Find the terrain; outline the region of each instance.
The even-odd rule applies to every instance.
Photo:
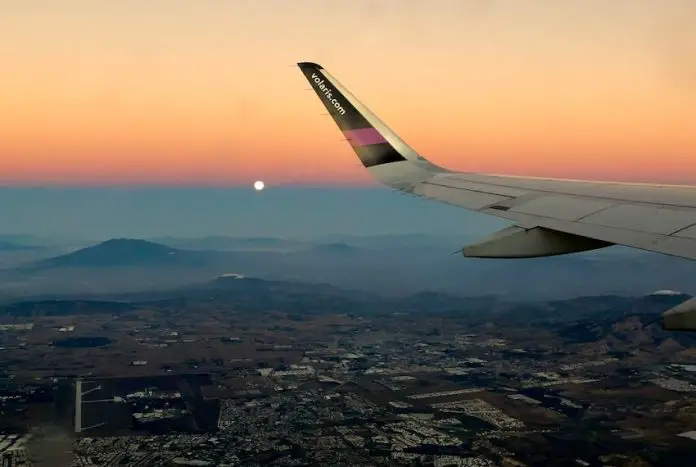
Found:
[[[389,297],[317,283],[268,280],[231,275],[168,290],[120,294],[91,299],[25,300],[0,306],[0,345],[3,361],[0,377],[0,435],[15,433],[4,456],[16,460],[65,454],[69,442],[76,458],[96,463],[117,460],[126,465],[170,465],[174,459],[233,465],[279,465],[317,463],[327,465],[531,465],[612,465],[689,466],[696,453],[696,442],[686,438],[696,414],[696,336],[691,333],[670,333],[650,323],[666,309],[686,299],[685,295],[664,291],[644,296],[607,295],[522,303],[493,297],[467,297],[431,292]],[[79,423],[75,419],[77,400],[81,408]]]
[[[198,239],[169,239],[170,245],[141,239],[113,239],[58,254],[52,249],[46,249],[42,258],[33,257],[6,265],[0,271],[0,297],[11,300],[37,295],[121,293],[173,288],[196,282],[205,282],[223,274],[233,273],[270,280],[320,282],[351,289],[393,296],[429,291],[463,296],[492,295],[518,300],[544,300],[594,294],[646,294],[659,289],[676,289],[686,293],[695,293],[693,280],[696,264],[680,259],[619,248],[562,257],[510,261],[466,259],[452,253],[471,240],[449,236],[399,235],[368,237],[336,236],[314,241],[270,238],[245,238],[209,237]]]
[[[73,464],[153,466],[192,463],[199,465],[592,465],[690,466],[696,454],[696,442],[690,439],[696,408],[696,334],[663,331],[654,321],[666,310],[690,297],[691,263],[623,249],[535,261],[475,261],[447,254],[457,249],[457,237],[417,236],[331,237],[319,241],[220,237],[151,240],[120,238],[84,245],[51,244],[0,270],[0,461],[13,465],[60,458]]]

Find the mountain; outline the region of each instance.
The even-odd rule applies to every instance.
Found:
[[[696,263],[658,255],[632,254],[619,250],[614,254],[587,253],[563,257],[511,260],[473,259],[451,254],[456,248],[454,241],[447,243],[433,236],[377,236],[363,239],[350,238],[305,242],[264,237],[241,238],[209,237],[201,243],[190,242],[191,249],[144,240],[114,239],[58,256],[58,251],[18,252],[0,254],[0,296],[18,298],[54,293],[118,293],[169,289],[209,280],[225,273],[237,273],[269,280],[332,284],[339,287],[397,297],[405,297],[417,292],[447,293],[461,297],[480,296],[500,296],[510,301],[529,300],[555,300],[588,295],[608,295],[621,296],[645,294],[659,289],[678,289],[696,295],[692,278],[696,272]],[[548,315],[558,313],[549,305]],[[221,248],[236,245],[244,248]]]
[[[19,245],[27,245],[31,246],[36,245],[41,245],[45,243],[45,239],[40,238],[32,235],[10,234],[0,234],[0,243],[5,242],[14,244]]]
[[[263,310],[274,309],[292,312],[301,312],[312,313],[324,311],[339,312],[351,312],[359,305],[362,309],[369,304],[383,303],[384,298],[371,293],[346,289],[323,283],[313,283],[296,281],[268,280],[231,274],[227,274],[210,281],[177,288],[162,292],[160,296],[190,300],[219,300],[249,310]]]
[[[0,239],[0,252],[30,251],[39,250],[44,248],[42,246],[16,242],[8,241]]]
[[[288,251],[306,247],[307,242],[297,240],[274,237],[238,237],[216,236],[205,236],[207,237],[191,238],[165,237],[150,239],[150,241],[167,245],[176,248],[192,250],[239,250],[284,251]]]
[[[461,297],[433,292],[422,292],[403,297],[386,297],[340,288],[328,284],[258,279],[229,274],[212,280],[166,290],[119,294],[115,293],[81,296],[45,297],[0,305],[0,316],[48,316],[99,313],[115,315],[146,309],[167,313],[209,307],[243,313],[283,312],[301,320],[303,316],[326,313],[360,315],[406,314],[413,313],[444,317],[466,321],[473,332],[497,323],[505,327],[513,327],[524,333],[546,332],[557,336],[559,342],[581,352],[593,353],[600,349],[613,355],[636,351],[674,353],[696,345],[696,334],[668,332],[653,324],[663,311],[689,298],[685,295],[661,294],[639,297],[603,296],[523,303],[506,302],[494,297]]]
[[[310,250],[316,246],[344,244],[346,246],[375,249],[429,248],[438,247],[443,248],[447,251],[452,251],[463,244],[473,241],[477,237],[464,235],[391,234],[368,236],[342,235],[323,236],[312,240],[263,236],[249,237],[212,236],[196,237],[158,237],[147,239],[153,242],[163,244],[182,249],[227,250],[285,251]]]
[[[347,290],[326,284],[266,280],[230,274],[218,277],[214,280],[166,290],[119,294],[94,294],[89,301],[83,298],[73,298],[69,295],[49,297],[8,303],[0,307],[0,316],[46,316],[93,313],[119,314],[144,308],[162,311],[185,308],[190,304],[201,306],[210,303],[230,310],[246,312],[258,312],[277,311],[295,314],[299,316],[320,313],[352,313],[358,310],[365,312],[380,310],[383,298],[369,294]]]
[[[311,252],[321,254],[321,253],[334,254],[353,254],[365,251],[366,249],[341,242],[331,242],[333,243],[321,244],[300,252]]]
[[[37,242],[33,242],[34,238],[28,238],[18,235],[8,235],[6,236],[0,235],[0,252],[25,251],[44,250],[46,247]]]
[[[137,305],[126,303],[110,301],[86,300],[38,300],[36,301],[25,301],[8,304],[0,307],[0,316],[24,317],[47,316],[58,316],[88,314],[101,313],[106,313],[116,315],[139,309]]]
[[[29,263],[0,269],[0,298],[18,299],[40,296],[53,296],[57,294],[87,295],[165,290],[207,280],[228,272],[237,272],[248,274],[247,268],[266,271],[273,262],[265,251],[259,256],[254,252],[185,250],[144,240],[119,238],[110,240],[53,257],[32,258]]]
[[[33,265],[39,269],[66,268],[94,268],[117,267],[140,266],[144,265],[153,266],[180,264],[191,265],[201,264],[205,262],[205,256],[199,252],[181,250],[160,244],[138,239],[113,239],[69,253],[37,262]]]
[[[411,234],[393,234],[356,236],[352,235],[337,235],[325,236],[320,239],[322,243],[344,243],[353,246],[372,248],[413,248],[430,247],[443,248],[448,251],[452,251],[456,248],[482,238],[478,235],[464,234],[460,233],[455,235]]]
[[[618,351],[646,344],[648,350],[667,343],[685,346],[696,346],[696,334],[663,331],[658,324],[653,324],[664,311],[690,298],[690,295],[676,294],[652,294],[640,298],[612,297],[605,302],[600,299],[591,307],[587,299],[579,299],[574,301],[558,302],[577,306],[579,300],[585,303],[584,318],[576,315],[576,319],[567,319],[565,323],[557,322],[555,328],[565,344],[577,344],[600,343],[612,350]],[[565,314],[566,318],[572,317]]]
[[[14,268],[56,255],[63,253],[66,250],[48,244],[32,243],[20,236],[7,236],[7,239],[0,235],[0,271]],[[4,281],[0,278],[0,285]]]

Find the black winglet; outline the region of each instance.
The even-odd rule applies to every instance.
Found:
[[[351,145],[365,167],[369,167],[408,160],[387,140],[385,133],[391,131],[385,128],[379,129],[365,116],[371,112],[363,107],[362,112],[358,109],[361,105],[357,100],[319,65],[312,62],[299,62],[298,66],[345,137]]]
[[[298,67],[304,71],[306,69],[310,69],[323,70],[322,66],[316,63],[310,62],[299,62],[297,63]]]

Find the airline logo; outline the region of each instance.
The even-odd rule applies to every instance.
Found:
[[[324,80],[315,73],[312,74],[312,79],[317,87],[322,93],[325,97],[337,111],[341,115],[345,115],[346,111],[342,106],[340,102],[338,101],[332,96],[333,91],[334,90],[325,85]]]

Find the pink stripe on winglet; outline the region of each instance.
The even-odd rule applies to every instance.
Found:
[[[352,146],[361,146],[384,143],[387,142],[383,136],[373,127],[360,129],[344,131],[343,133]]]

